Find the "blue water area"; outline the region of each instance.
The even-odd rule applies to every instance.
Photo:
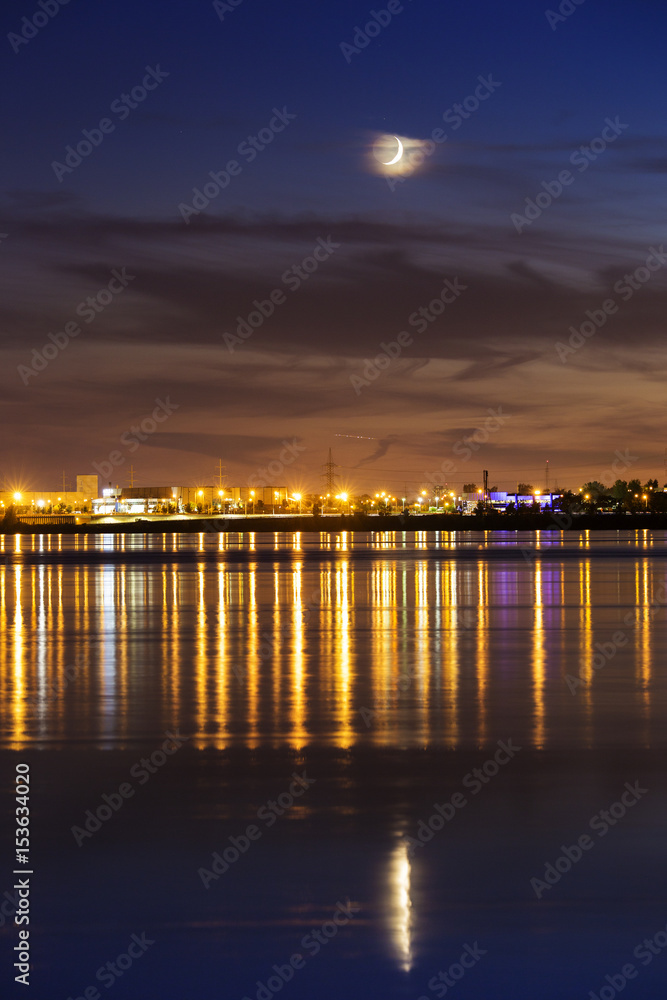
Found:
[[[4,537],[0,566],[1,809],[6,906],[0,913],[3,987],[13,994],[12,950],[18,939],[13,910],[14,773],[18,761],[31,766],[30,989],[16,983],[13,995],[48,1000],[102,996],[257,1000],[349,997],[581,1000],[661,996],[667,971],[665,736],[665,545],[660,533],[414,534]]]

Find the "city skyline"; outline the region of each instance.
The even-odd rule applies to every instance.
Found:
[[[582,466],[576,480],[566,482],[548,461],[540,468],[512,470],[484,470],[473,465],[457,466],[447,457],[435,468],[414,479],[411,473],[400,474],[400,470],[372,469],[363,474],[357,468],[332,462],[336,482],[327,486],[327,462],[305,470],[286,465],[281,468],[279,477],[271,479],[266,468],[244,482],[219,461],[215,471],[208,476],[202,475],[190,481],[187,488],[228,492],[232,489],[249,491],[284,490],[293,495],[323,496],[340,494],[353,495],[373,494],[387,487],[397,496],[426,489],[432,497],[451,489],[461,494],[466,484],[482,485],[486,471],[491,491],[495,487],[500,491],[521,493],[520,484],[529,484],[532,491],[549,492],[578,491],[586,483],[595,481],[610,489],[617,480],[646,482],[654,478],[660,490],[667,485],[667,470],[664,457],[661,468],[643,468],[628,449],[616,453],[604,468],[601,462],[597,467]],[[110,478],[105,478],[99,468],[85,477],[97,476],[99,496],[108,487],[125,489],[158,487],[162,489],[188,482],[176,472],[170,477],[164,474],[148,482],[132,464],[114,467]],[[35,474],[12,480],[5,477],[0,493],[32,493],[41,490],[46,493],[69,492],[73,489],[72,479],[64,469],[60,484],[48,486]],[[83,492],[92,492],[88,484]]]

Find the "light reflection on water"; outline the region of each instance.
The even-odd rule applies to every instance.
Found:
[[[391,897],[388,913],[393,944],[398,965],[404,972],[409,972],[413,962],[412,927],[411,870],[411,862],[407,843],[403,841],[397,844],[392,854],[389,865],[389,882]]]
[[[4,707],[3,746],[58,745],[73,741],[104,747],[122,747],[178,726],[201,748],[322,745],[346,748],[354,745],[480,747],[510,732],[534,748],[607,745],[626,738],[643,747],[664,741],[665,612],[650,607],[664,604],[665,533],[532,533],[342,532],[157,535],[0,536],[0,697]],[[625,641],[600,666],[601,652],[619,630]],[[636,624],[623,624],[629,612]]]

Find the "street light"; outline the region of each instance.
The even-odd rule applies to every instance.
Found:
[[[300,493],[294,493],[293,496],[294,501],[298,502],[299,506],[299,514],[301,514],[301,508],[302,494]]]

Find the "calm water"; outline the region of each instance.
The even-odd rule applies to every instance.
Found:
[[[359,997],[586,998],[611,984],[628,961],[637,966],[626,995],[656,998],[667,975],[667,949],[644,964],[632,951],[667,926],[664,884],[667,819],[663,761],[667,732],[667,550],[665,533],[379,533],[0,537],[0,663],[3,850],[8,891],[13,861],[10,789],[17,760],[31,765],[33,986],[16,993],[36,999],[78,997],[92,984],[121,998],[355,998]],[[593,846],[537,898],[536,879],[586,832]],[[153,944],[119,977],[95,974],[144,932]],[[605,825],[594,817],[627,794],[626,783],[642,790]],[[10,918],[0,927],[0,944],[8,957],[17,935]],[[11,959],[2,963],[3,985],[12,985]],[[214,851],[230,864],[216,876]]]

